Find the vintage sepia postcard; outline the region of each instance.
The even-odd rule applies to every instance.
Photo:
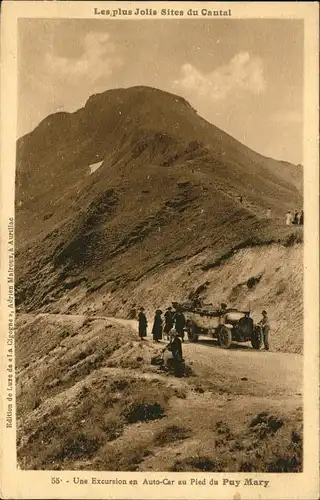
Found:
[[[280,499],[319,499],[319,379],[319,154],[318,150],[319,36],[318,4],[314,2],[110,2],[109,1],[3,1],[1,12],[1,428],[0,498],[6,499]]]

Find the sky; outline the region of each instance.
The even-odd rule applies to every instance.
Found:
[[[43,19],[19,19],[18,69],[18,136],[33,130],[46,115],[59,111],[75,111],[84,105],[90,95],[114,88],[147,85],[183,96],[204,118],[254,150],[264,155],[297,164],[302,162],[303,68],[303,21],[297,20],[250,19],[236,20],[204,19],[167,20]]]

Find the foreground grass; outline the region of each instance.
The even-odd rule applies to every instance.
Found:
[[[62,413],[58,402],[45,414],[40,406],[35,414],[35,418],[25,425],[24,432],[29,438],[22,440],[18,455],[23,468],[34,469],[44,469],[59,468],[63,469],[74,468],[74,462],[80,460],[89,460],[95,457],[96,461],[103,461],[106,467],[105,444],[121,436],[125,426],[139,422],[147,422],[163,418],[170,398],[176,394],[174,390],[157,380],[151,380],[146,388],[145,381],[137,379],[117,379],[107,374],[101,374],[100,377],[91,380],[91,384],[85,384],[76,393]],[[129,452],[127,447],[121,451],[123,455]],[[112,460],[116,460],[116,456],[112,454]],[[131,460],[127,460],[128,467]],[[110,461],[109,466],[113,469]]]
[[[124,328],[109,327],[104,324],[81,324],[74,328],[51,325],[48,331],[44,322],[32,323],[32,336],[28,337],[28,350],[22,348],[30,329],[25,320],[17,334],[18,360],[17,372],[18,402],[18,461],[20,469],[47,470],[112,470],[133,471],[138,470],[260,472],[298,472],[302,470],[302,417],[301,410],[279,414],[279,410],[271,411],[275,400],[261,398],[258,406],[267,410],[254,410],[252,393],[222,391],[218,382],[207,380],[213,372],[208,372],[207,376],[195,373],[188,379],[177,379],[152,371],[150,360],[155,348],[153,344],[134,340],[134,336]],[[245,418],[234,404],[235,415],[229,406],[241,395]],[[49,348],[45,341],[45,334],[51,333]]]
[[[225,422],[218,422],[214,430],[217,435],[213,449],[205,446],[195,454],[174,462],[170,470],[177,472],[197,471],[208,472],[301,472],[303,467],[302,462],[303,453],[302,438],[302,427],[301,423],[286,421],[266,412],[262,412],[249,421],[246,427],[239,432],[233,433]]]

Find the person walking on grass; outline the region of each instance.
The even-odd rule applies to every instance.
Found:
[[[146,316],[144,312],[144,308],[142,307],[141,306],[138,318],[139,336],[141,339],[142,341],[147,335],[147,328],[148,324]]]
[[[158,309],[155,313],[153,326],[152,330],[153,340],[155,342],[159,342],[160,339],[162,339],[163,324],[162,316],[162,311]]]
[[[264,309],[262,312],[262,318],[258,324],[261,328],[262,335],[262,339],[264,344],[265,351],[269,351],[269,337],[270,325],[267,313]]]

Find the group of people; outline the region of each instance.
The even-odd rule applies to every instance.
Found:
[[[182,350],[182,342],[184,339],[184,330],[186,323],[185,317],[181,310],[168,307],[162,319],[163,312],[159,309],[156,309],[152,329],[153,342],[159,342],[163,337],[164,333],[169,341],[162,351],[163,356],[162,360],[163,364],[163,368],[170,372],[171,371],[177,376],[184,376],[185,371],[185,367]],[[147,335],[148,322],[143,307],[141,307],[138,318],[139,330],[139,335],[142,341]]]
[[[152,330],[153,342],[159,342],[163,338],[163,334],[166,334],[167,338],[169,337],[169,333],[174,329],[178,336],[184,341],[184,329],[186,325],[186,321],[185,317],[183,313],[179,308],[175,309],[168,307],[164,315],[164,319],[162,316],[163,312],[159,309],[156,310],[155,313]],[[141,339],[145,338],[147,335],[147,330],[148,324],[146,316],[143,307],[141,307],[138,318],[139,330],[139,335]]]
[[[303,225],[304,223],[304,212],[302,208],[300,211],[296,209],[297,210],[287,212],[285,217],[286,225],[293,225],[291,224],[298,225]]]
[[[173,349],[175,353],[174,358],[182,359],[182,351],[181,344],[184,340],[184,331],[186,324],[186,320],[184,314],[179,308],[173,309],[172,307],[168,307],[164,315],[164,321],[162,317],[163,312],[159,309],[156,310],[152,330],[153,341],[158,342],[163,338],[163,334],[166,334],[167,340],[171,340],[169,344],[165,349],[170,351],[173,344]],[[262,319],[256,324],[261,327],[262,341],[267,352],[269,349],[269,335],[270,325],[267,313],[265,310],[262,311]],[[147,335],[148,321],[142,306],[138,317],[139,331],[139,337],[143,340]],[[249,312],[246,312],[244,317],[239,320],[239,327],[243,330],[249,329],[249,331],[253,331],[253,322]],[[220,307],[221,311],[226,311],[226,304],[222,303]]]

